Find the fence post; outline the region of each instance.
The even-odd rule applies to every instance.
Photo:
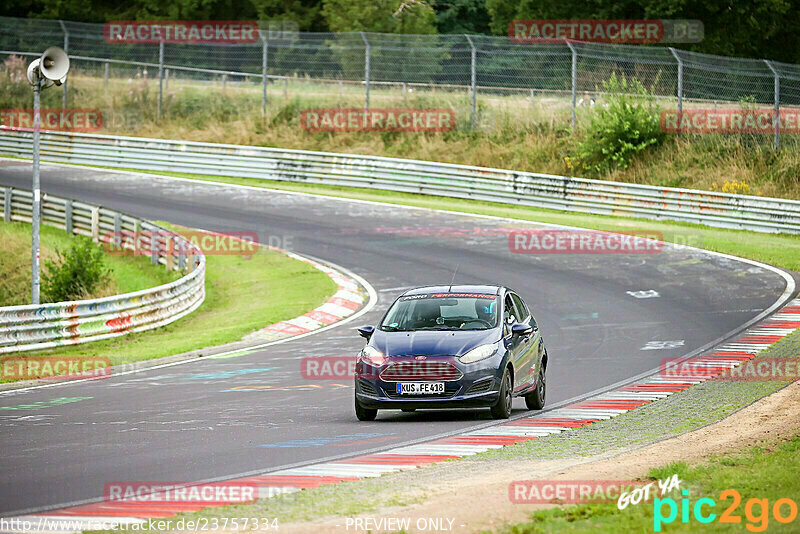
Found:
[[[11,222],[11,209],[12,193],[13,189],[6,186],[4,194],[4,222]]]
[[[157,109],[157,116],[160,120],[162,113],[162,104],[163,86],[164,44],[163,38],[159,43],[159,64],[158,71],[159,83],[159,87]]]
[[[104,85],[107,89],[108,86],[109,80],[109,63],[105,61],[104,66]]]
[[[776,151],[779,147],[779,137],[780,105],[780,78],[779,74],[770,60],[763,60],[774,75],[774,136],[773,145]]]
[[[476,58],[477,60],[476,52],[476,48],[470,36],[466,34],[465,36],[471,48],[471,82],[470,86],[471,100],[471,124],[474,129],[476,121]]]
[[[360,34],[365,45],[365,66],[364,70],[365,82],[365,110],[369,110],[370,102],[370,45],[363,30]]]
[[[63,47],[64,51],[68,54],[69,50],[69,33],[63,21],[59,19],[59,23],[64,34],[64,40]],[[68,85],[67,79],[65,79],[62,85],[62,109],[65,109],[67,107]]]
[[[265,33],[261,31],[262,47],[262,116],[266,117],[267,95],[267,80],[268,58],[268,44]]]
[[[682,121],[682,112],[683,90],[683,62],[675,49],[671,47],[668,48],[676,60],[678,65],[678,86],[677,90],[678,108],[678,129],[680,133]]]
[[[568,40],[566,43],[570,49],[572,54],[571,59],[571,126],[574,127],[576,122],[576,112],[577,90],[577,52],[573,45]]]
[[[65,203],[65,229],[67,233],[71,235],[74,231],[73,224],[73,200],[67,199]]]
[[[168,91],[170,75],[170,70],[167,68],[165,68],[164,77],[164,86]]]

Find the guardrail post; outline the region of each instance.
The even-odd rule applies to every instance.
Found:
[[[113,244],[116,249],[121,250],[122,237],[121,234],[121,217],[119,213],[114,213],[114,233]]]
[[[68,54],[69,50],[69,33],[63,21],[59,19],[59,23],[64,34],[63,50]],[[62,109],[65,109],[67,107],[68,87],[68,81],[69,80],[65,79],[62,85]]]
[[[571,59],[571,126],[574,127],[576,122],[576,112],[577,90],[577,52],[572,43],[567,41],[566,43],[570,49],[572,54]]]
[[[4,222],[11,222],[11,209],[12,193],[13,189],[7,186],[4,191]]]
[[[262,116],[266,116],[267,98],[267,81],[268,59],[268,44],[265,33],[262,30],[261,34],[262,44]]]
[[[159,64],[158,71],[159,83],[159,87],[157,109],[157,118],[161,119],[162,111],[163,83],[163,78],[164,50],[164,40],[162,39],[159,43]]]
[[[159,261],[159,246],[160,234],[159,230],[152,230],[150,236],[151,262],[152,265],[158,265]]]
[[[668,48],[676,60],[678,65],[678,73],[677,71],[678,79],[677,96],[678,102],[678,129],[680,133],[682,121],[683,86],[683,62],[675,49],[671,47]]]
[[[186,266],[186,248],[185,250],[186,242],[181,240],[179,247],[177,256],[178,258],[178,268],[181,272],[185,270]]]
[[[167,236],[166,243],[167,247],[166,254],[166,266],[167,270],[174,270],[174,253],[175,245],[174,236]]]
[[[99,238],[99,207],[94,207],[91,211],[91,237],[94,242],[98,244]]]
[[[466,34],[464,34],[471,48],[471,82],[470,86],[471,104],[471,124],[474,129],[476,120],[476,62],[477,58],[476,53],[476,48],[470,36]]]
[[[369,43],[363,30],[360,34],[365,45],[365,62],[364,66],[365,88],[365,110],[369,110],[370,104],[370,58],[371,54],[370,52],[371,48]]]
[[[73,224],[73,201],[68,199],[65,203],[65,229],[67,233],[71,235],[74,231]]]
[[[776,151],[779,147],[780,112],[780,78],[779,74],[770,60],[764,60],[769,69],[771,70],[774,76],[774,136],[773,145]]]

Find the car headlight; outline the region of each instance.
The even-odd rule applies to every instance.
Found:
[[[471,363],[488,358],[495,354],[498,348],[498,344],[486,344],[474,348],[458,358],[461,363]]]
[[[385,357],[381,351],[371,346],[367,345],[360,353],[360,357],[367,362],[374,366],[380,366],[384,364],[386,360]]]

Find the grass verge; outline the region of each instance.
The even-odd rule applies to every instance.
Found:
[[[290,258],[281,253],[263,248],[248,258],[236,255],[207,255],[206,296],[204,303],[195,311],[182,319],[158,329],[80,345],[30,353],[31,357],[89,355],[108,356],[115,365],[162,357],[239,340],[245,334],[273,323],[300,315],[325,302],[336,290],[336,284],[325,274],[307,263]]]
[[[621,532],[743,532],[797,532],[800,523],[797,519],[797,497],[800,493],[800,479],[795,475],[800,469],[800,435],[791,440],[775,446],[773,450],[756,447],[738,453],[718,456],[699,466],[691,467],[682,462],[675,463],[651,470],[648,477],[661,480],[678,473],[682,489],[688,490],[688,516],[682,517],[681,499],[677,494],[672,497],[676,502],[677,516],[669,524],[655,518],[669,518],[669,504],[645,503],[619,510],[615,504],[584,504],[562,508],[554,508],[533,513],[529,522],[512,526],[502,531],[506,534],[524,534],[560,532],[616,533]],[[775,518],[774,505],[780,499],[792,499],[795,519],[783,524]],[[713,500],[702,507],[702,516],[709,517],[714,514],[713,521],[704,525],[694,515],[695,505],[701,497]],[[790,504],[783,502],[778,510],[782,517],[787,518],[791,515]],[[728,508],[735,523],[721,523],[721,516]],[[737,504],[735,496],[722,496],[722,491],[734,489],[742,500]]]
[[[10,306],[30,304],[31,236],[31,225],[24,223],[0,223],[0,242],[4,243],[0,251],[0,306]],[[99,288],[86,298],[94,298],[136,291],[171,282],[179,277],[178,273],[153,267],[146,258],[133,256],[107,255],[104,261],[111,271],[110,282]],[[42,224],[40,236],[40,257],[42,270],[46,260],[56,260],[55,250],[67,251],[76,239],[62,230]]]

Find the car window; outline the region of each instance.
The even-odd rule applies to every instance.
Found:
[[[504,335],[509,335],[511,332],[511,325],[517,321],[518,313],[515,308],[511,297],[507,294],[504,301],[504,314],[503,319]]]
[[[381,323],[381,329],[390,331],[439,330],[483,330],[496,327],[498,320],[498,307],[499,299],[496,295],[479,293],[447,293],[418,294],[402,296],[393,304]]]
[[[518,312],[518,321],[524,321],[530,314],[526,306],[520,297],[516,294],[512,294],[511,296],[516,308]]]

